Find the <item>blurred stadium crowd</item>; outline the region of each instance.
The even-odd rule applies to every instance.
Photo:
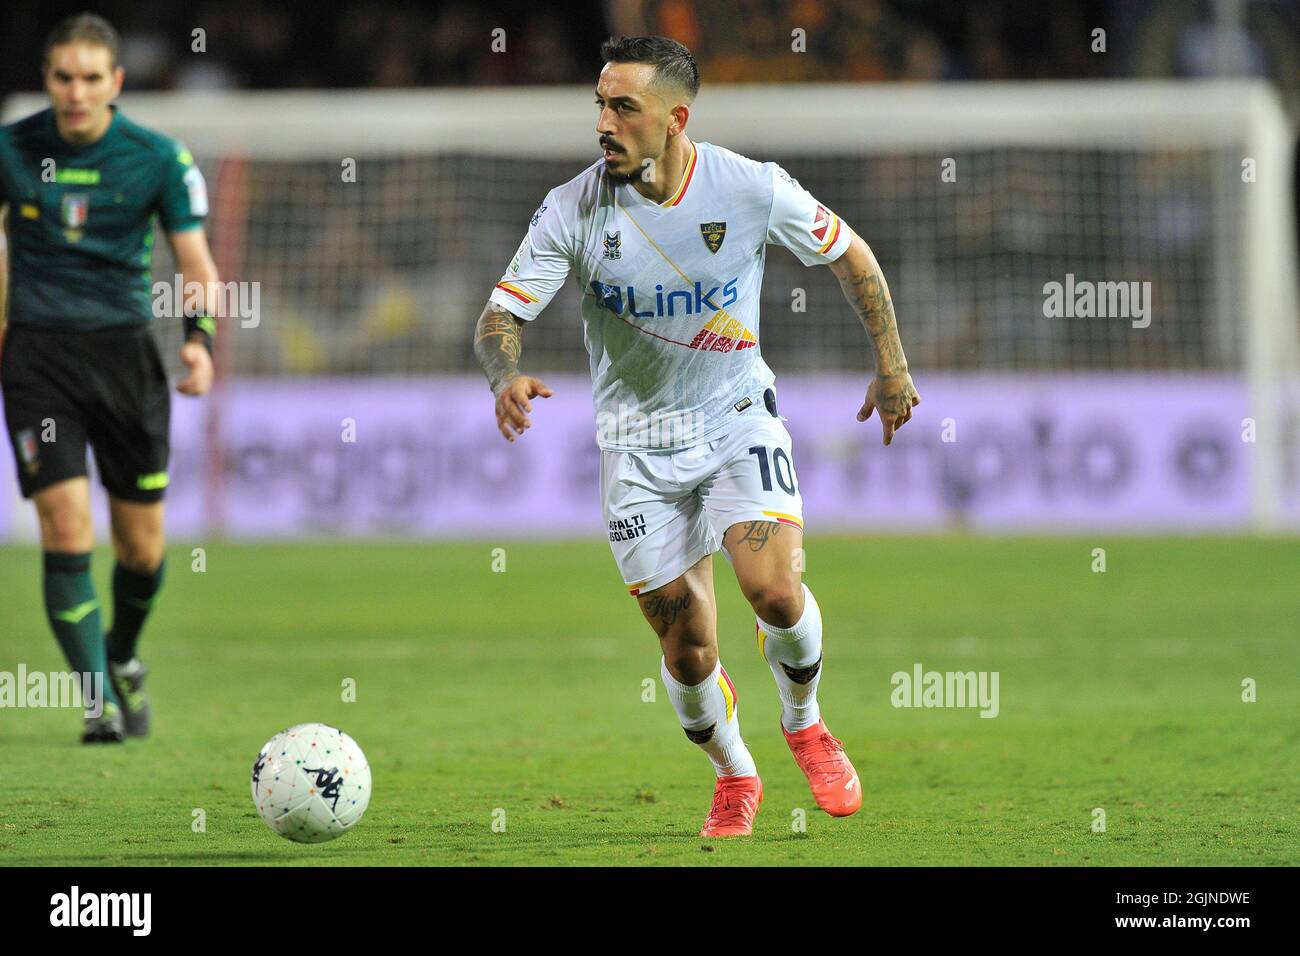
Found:
[[[519,0],[413,2],[348,0],[335,4],[102,0],[93,7],[119,27],[128,89],[184,90],[591,84],[597,74],[599,41],[611,34],[662,33],[680,39],[697,52],[704,82],[1006,80],[1129,77],[1267,76],[1282,92],[1293,119],[1300,119],[1300,0],[969,0],[581,0],[558,7]],[[952,154],[965,172],[962,190],[951,190],[933,176],[935,157],[925,150],[875,157],[865,178],[857,155],[763,155],[790,166],[817,195],[831,195],[846,221],[864,223],[909,309],[909,355],[928,368],[1110,368],[1122,362],[1149,368],[1226,368],[1239,362],[1237,337],[1217,335],[1215,281],[1235,281],[1236,273],[1216,245],[1212,151],[1164,153],[1025,150]],[[242,344],[236,365],[246,375],[458,372],[474,368],[464,327],[518,239],[521,221],[551,185],[572,176],[574,162],[458,155],[393,156],[374,162],[366,179],[340,192],[336,158],[297,163],[251,162],[246,181],[258,198],[241,230],[245,261],[256,263],[273,329]],[[1176,318],[1133,340],[1122,323],[1041,323],[1042,276],[1142,274],[1160,308]],[[38,90],[41,41],[58,17],[84,9],[88,0],[10,0],[0,32],[0,68],[7,91]],[[845,321],[809,340],[806,323],[785,322],[764,329],[764,351],[784,368],[816,370],[861,360],[861,331]],[[587,365],[570,323],[552,321],[530,332],[530,352],[545,368],[581,372]],[[838,302],[833,277],[808,275],[790,259],[770,261],[762,308],[789,311],[789,289],[799,286]],[[807,56],[791,56],[794,26],[806,31]],[[556,309],[573,315],[577,293],[566,285]],[[1106,55],[1091,52],[1095,29],[1105,30]],[[213,157],[200,156],[210,183],[219,181]],[[206,52],[191,52],[191,31],[200,28]],[[493,51],[492,34],[506,30],[505,51]],[[164,249],[156,274],[171,275]],[[448,304],[431,319],[427,302]]]
[[[355,0],[333,4],[258,2],[254,0],[179,4],[166,0],[54,0],[10,0],[0,35],[0,82],[7,91],[37,90],[40,42],[57,18],[89,7],[110,18],[124,35],[123,61],[133,89],[325,88],[574,83],[590,81],[599,41],[608,34],[670,34],[695,50],[706,82],[999,80],[1123,76],[1191,77],[1215,74],[1219,55],[1210,24],[1223,0],[1071,0],[1048,3],[1037,0],[739,0],[577,0],[557,8],[525,0],[413,2],[398,0]],[[1294,112],[1300,99],[1300,3],[1295,0],[1227,0],[1229,6],[1241,5],[1241,25],[1231,45],[1233,75],[1269,76],[1281,87]],[[789,57],[792,26],[804,29],[810,57]],[[1094,55],[1089,39],[1094,28],[1106,29],[1107,56]],[[191,30],[205,30],[206,55],[191,56]],[[507,30],[506,51],[492,51],[489,38],[496,27]]]

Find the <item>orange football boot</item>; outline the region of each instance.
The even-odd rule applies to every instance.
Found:
[[[717,778],[713,803],[699,836],[708,837],[748,836],[752,834],[753,821],[763,797],[762,781],[757,775],[749,776],[723,776]]]
[[[818,806],[831,816],[841,817],[853,814],[860,808],[862,801],[861,787],[858,774],[844,752],[842,743],[830,734],[823,720],[819,719],[816,724],[792,734],[782,729],[796,762],[806,777]]]

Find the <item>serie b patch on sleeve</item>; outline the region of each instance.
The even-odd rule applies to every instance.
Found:
[[[818,204],[811,229],[811,234],[820,245],[817,253],[824,254],[833,246],[838,237],[840,230],[840,223],[838,217],[831,211],[822,205]]]
[[[817,207],[811,231],[814,238],[821,242],[825,241],[826,234],[831,222],[831,213],[823,206],[819,204]]]

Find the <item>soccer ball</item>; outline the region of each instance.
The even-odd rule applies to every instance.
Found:
[[[368,804],[371,792],[371,776],[367,760],[355,741],[339,729],[320,723],[305,723],[280,731],[262,748],[252,768],[251,781],[253,801],[264,822],[277,834],[299,843],[321,843],[337,838],[360,820]]]

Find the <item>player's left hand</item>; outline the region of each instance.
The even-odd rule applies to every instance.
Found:
[[[185,342],[180,349],[180,358],[191,372],[177,386],[177,391],[185,395],[198,396],[206,394],[212,386],[214,371],[212,359],[205,347],[197,342]]]
[[[920,403],[920,397],[908,372],[905,370],[891,375],[877,375],[868,387],[865,402],[857,414],[858,421],[866,422],[874,410],[878,411],[883,431],[883,444],[887,446],[891,443],[894,432],[912,418],[912,408]]]

